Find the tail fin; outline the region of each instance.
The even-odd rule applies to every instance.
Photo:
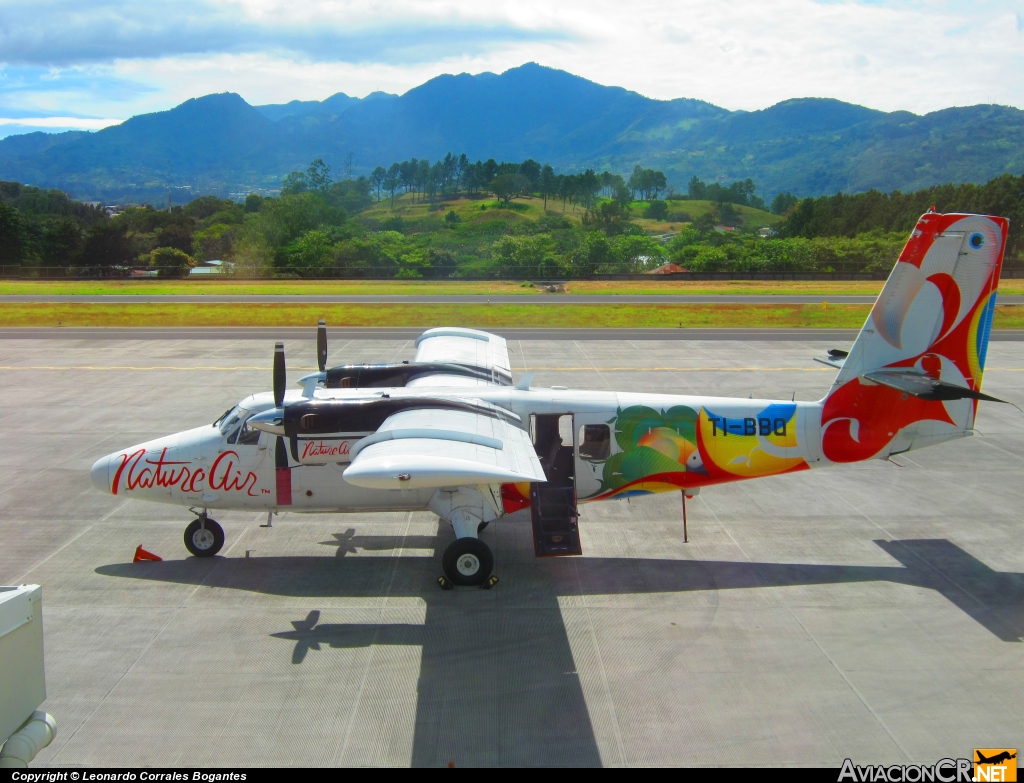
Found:
[[[977,399],[990,399],[980,391],[1009,222],[1006,218],[929,212],[920,218],[824,402],[822,418],[822,451],[831,462],[846,462],[883,456],[960,436],[973,427]]]

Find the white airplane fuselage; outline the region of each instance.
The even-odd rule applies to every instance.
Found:
[[[482,386],[316,390],[315,399],[370,399],[386,395],[393,399],[437,398],[481,400],[517,414],[522,429],[528,429],[531,415],[572,415],[572,444],[578,502],[691,488],[830,464],[821,454],[821,403],[557,389]],[[198,508],[279,511],[273,450],[275,435],[251,431],[248,443],[237,436],[247,417],[275,407],[271,393],[266,392],[243,399],[232,412],[241,414],[226,427],[222,423],[198,427],[124,449],[98,460],[91,472],[96,488],[122,496]],[[291,501],[286,510],[298,513],[425,509],[435,489],[369,489],[347,483],[342,474],[351,462],[346,453],[322,457],[322,464],[301,464],[291,458]],[[616,422],[624,411],[648,410],[656,414],[681,409],[693,412],[705,431],[700,450],[694,449],[687,460],[683,453],[695,437],[679,436],[679,428],[647,426],[644,436],[658,435],[663,428],[670,440],[654,438],[653,450],[676,464],[672,481],[658,481],[666,472],[629,475],[629,487],[614,487],[603,473],[609,457],[624,452],[617,440]],[[608,458],[588,459],[579,452],[582,426],[611,424],[612,438]],[[728,449],[723,471],[710,470],[724,446],[739,446],[736,456]],[[303,400],[300,391],[288,391],[286,404]],[[783,414],[765,417],[765,410]]]

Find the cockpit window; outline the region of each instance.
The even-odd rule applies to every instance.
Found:
[[[242,427],[237,441],[239,445],[257,445],[259,440],[260,431],[249,427],[248,424],[248,420],[246,420]]]
[[[222,417],[220,421],[220,432],[224,435],[243,419],[248,416],[248,411],[238,406],[236,406]]]

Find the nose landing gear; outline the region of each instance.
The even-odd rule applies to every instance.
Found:
[[[205,511],[187,526],[184,535],[184,542],[186,549],[195,557],[211,557],[217,554],[223,546],[225,539],[225,535],[221,526],[214,520],[208,517]]]

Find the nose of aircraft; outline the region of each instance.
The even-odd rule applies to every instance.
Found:
[[[91,483],[96,489],[110,494],[111,489],[109,476],[110,454],[101,458],[95,462],[91,469]]]

